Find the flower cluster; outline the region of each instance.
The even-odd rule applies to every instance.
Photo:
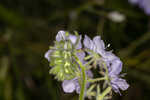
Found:
[[[108,72],[109,72],[108,74],[110,78],[111,82],[112,89],[116,92],[117,92],[121,93],[119,91],[119,87],[121,90],[126,90],[129,86],[125,80],[120,78],[119,75],[122,70],[122,64],[121,60],[110,51],[106,51],[105,48],[105,46],[103,40],[102,41],[100,36],[98,36],[94,37],[93,41],[87,36],[85,36],[84,42],[84,46],[89,49],[95,51],[93,52],[98,52],[96,53],[100,54],[102,60],[105,61],[106,64],[108,68]]]
[[[150,15],[150,0],[129,0],[130,3],[135,5],[139,5],[140,8],[144,9],[144,12],[149,15]]]
[[[69,32],[63,31],[59,31],[56,37],[55,45],[48,50],[45,55],[45,58],[50,62],[51,70],[50,68],[50,73],[55,75],[55,78],[61,81],[62,81],[62,87],[64,91],[64,92],[69,93],[76,91],[78,94],[87,90],[93,84],[91,83],[96,81],[95,80],[99,82],[99,79],[93,79],[95,78],[93,72],[90,70],[94,69],[98,70],[94,67],[99,67],[99,69],[104,69],[102,68],[106,67],[105,70],[106,71],[102,70],[104,74],[105,78],[102,78],[107,81],[107,86],[111,87],[114,92],[119,93],[120,93],[119,89],[124,90],[126,90],[129,86],[126,80],[122,79],[120,73],[122,70],[122,65],[123,65],[120,59],[110,51],[106,51],[106,48],[104,43],[100,36],[95,36],[92,41],[86,34],[83,40],[83,45],[81,41],[82,37],[77,34],[75,35],[69,34]],[[81,86],[85,84],[81,83],[86,82],[85,86]],[[84,93],[85,96],[89,94]]]
[[[77,69],[71,71],[73,64],[74,66],[73,62],[74,62],[72,58],[72,57],[68,60],[72,59],[70,63],[67,61],[65,65],[64,62],[65,63],[64,59],[62,59],[67,57],[64,56],[60,58],[60,54],[54,55],[54,53],[58,51],[58,49],[62,49],[60,48],[56,48],[56,44],[55,47],[55,49],[51,49],[46,52],[45,54],[45,58],[49,61],[50,61],[50,65],[52,66],[54,65],[55,67],[51,69],[50,72],[53,74],[59,73],[58,77],[55,77],[58,79],[63,81],[62,85],[64,92],[68,93],[72,93],[75,89],[78,94],[80,91],[80,86],[78,80],[78,78],[74,75],[73,76],[74,77],[71,77],[72,75],[69,74],[69,72],[73,72],[71,74],[76,74]],[[68,45],[67,41],[70,41],[71,43],[71,48],[70,52],[73,52],[74,48],[76,50],[78,50],[82,48],[81,40],[81,36],[79,36],[79,42],[77,36],[70,34],[66,34],[66,32],[64,31],[59,31],[56,37],[56,41],[59,42],[58,46],[59,44],[60,46],[60,42],[64,41],[65,43],[63,47],[62,46],[63,50],[63,51],[60,52],[68,51],[68,46],[66,45]],[[84,61],[85,53],[83,52],[79,52],[75,54],[77,55],[77,56],[83,64],[87,63]],[[86,72],[89,77],[92,77],[93,76],[91,71],[89,70]],[[64,63],[64,66],[66,66],[62,69],[55,68],[58,67],[62,67],[63,65]],[[56,62],[59,56],[60,59],[61,59],[61,61],[57,62]],[[69,67],[66,72],[65,68],[68,66]],[[54,69],[58,69],[57,71],[52,70]],[[52,64],[55,62],[57,63],[56,64]],[[69,77],[64,77],[64,76],[68,76]],[[62,73],[66,73],[66,75],[64,74]],[[60,64],[58,63],[60,62]],[[56,66],[57,64],[58,66]],[[54,57],[55,56],[55,59]],[[54,60],[51,60],[52,59]],[[80,71],[80,68],[79,69]],[[88,84],[87,85],[88,87]]]

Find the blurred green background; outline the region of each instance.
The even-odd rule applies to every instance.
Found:
[[[128,0],[0,0],[0,100],[77,100],[78,95],[74,93],[72,94],[65,94],[62,89],[61,83],[54,79],[52,75],[49,75],[49,66],[48,62],[44,57],[45,52],[48,50],[49,45],[53,45],[53,40],[55,40],[55,36],[59,30],[65,30],[72,31],[76,30],[82,35],[86,34],[93,38],[96,35],[101,35],[106,44],[111,44],[110,48],[109,50],[113,49],[115,54],[120,57],[124,64],[123,72],[128,73],[125,77],[129,84],[130,84],[130,88],[126,91],[122,92],[122,96],[114,93],[113,100],[149,100],[150,96],[150,17],[144,14],[143,10],[139,8],[128,3]],[[108,17],[111,12],[115,11],[123,16],[123,20],[119,22],[114,21],[112,18]]]

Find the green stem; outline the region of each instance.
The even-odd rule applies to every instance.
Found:
[[[94,82],[101,81],[106,79],[106,77],[103,77],[101,78],[89,79],[88,82],[92,82],[93,83]]]
[[[82,75],[81,73],[82,76],[81,77],[82,84],[81,82],[81,87],[80,91],[79,100],[84,100],[85,93],[86,85],[87,80],[86,82],[87,77],[86,76],[86,71],[85,73],[86,70],[85,65],[84,67],[82,63],[74,53],[74,56],[78,64],[80,65]]]
[[[109,82],[109,75],[107,67],[108,66],[104,63],[106,62],[103,62],[103,66],[105,70],[105,78],[104,76],[105,79],[108,83],[108,87],[101,93],[100,94],[99,87],[97,87],[97,93],[96,100],[104,100],[105,96],[109,93],[110,93],[111,89],[112,89]]]
[[[100,95],[98,95],[97,100],[104,100],[104,97],[111,91],[111,87],[110,87],[106,88],[106,90]]]
[[[84,100],[85,91],[86,83],[86,77],[85,68],[81,68],[82,74],[82,81],[80,93],[79,100]]]
[[[97,93],[96,100],[102,100],[99,98],[100,94],[100,87],[101,86],[97,85]]]

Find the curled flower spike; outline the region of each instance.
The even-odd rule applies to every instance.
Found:
[[[77,42],[77,37],[75,35],[70,35],[70,34],[68,36],[66,36],[66,32],[65,31],[62,31],[62,30],[58,32],[58,34],[56,35],[56,41],[60,42],[61,40],[70,40],[72,42],[72,44],[75,44]],[[52,50],[51,49],[47,51],[47,52],[45,53],[45,57],[47,60],[50,61],[50,56],[52,52],[55,50]],[[82,44],[81,44],[81,36],[80,36],[80,39],[77,45],[76,49],[81,49],[82,48]],[[84,55],[83,53],[82,55]],[[80,55],[79,55],[80,56]],[[80,58],[80,57],[79,58]]]
[[[45,54],[45,58],[50,62],[50,66],[53,68],[50,69],[50,73],[56,75],[55,78],[59,80],[69,79],[73,79],[76,75],[75,75],[78,68],[78,66],[76,62],[74,60],[72,56],[75,49],[76,50],[81,49],[82,47],[81,40],[81,36],[78,36],[70,34],[67,32],[63,31],[59,31],[57,35],[56,36],[56,41],[54,46],[49,49],[51,50],[48,50]],[[85,56],[84,52],[81,52],[77,53],[78,58],[81,59]]]

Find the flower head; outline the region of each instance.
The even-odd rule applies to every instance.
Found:
[[[100,55],[102,60],[106,63],[108,69],[109,75],[111,82],[112,89],[116,92],[119,92],[119,87],[122,90],[126,90],[129,86],[125,80],[120,78],[119,79],[119,75],[122,70],[122,63],[120,59],[110,51],[106,51],[105,48],[105,46],[103,40],[102,41],[100,36],[98,36],[94,37],[92,41],[88,36],[85,36],[84,43],[85,48],[87,48],[91,50],[92,50]]]
[[[73,55],[73,51],[77,50],[82,48],[81,40],[81,36],[78,36],[70,34],[67,32],[63,31],[59,31],[57,35],[56,34],[56,38],[55,45],[48,50],[45,54],[45,58],[50,62],[50,66],[53,68],[50,69],[50,73],[55,75],[55,78],[62,81],[65,80],[69,80],[75,78],[77,69],[78,69],[78,65],[74,60]],[[81,53],[77,53],[77,55],[80,60],[84,58],[85,55],[84,52],[79,52]]]

